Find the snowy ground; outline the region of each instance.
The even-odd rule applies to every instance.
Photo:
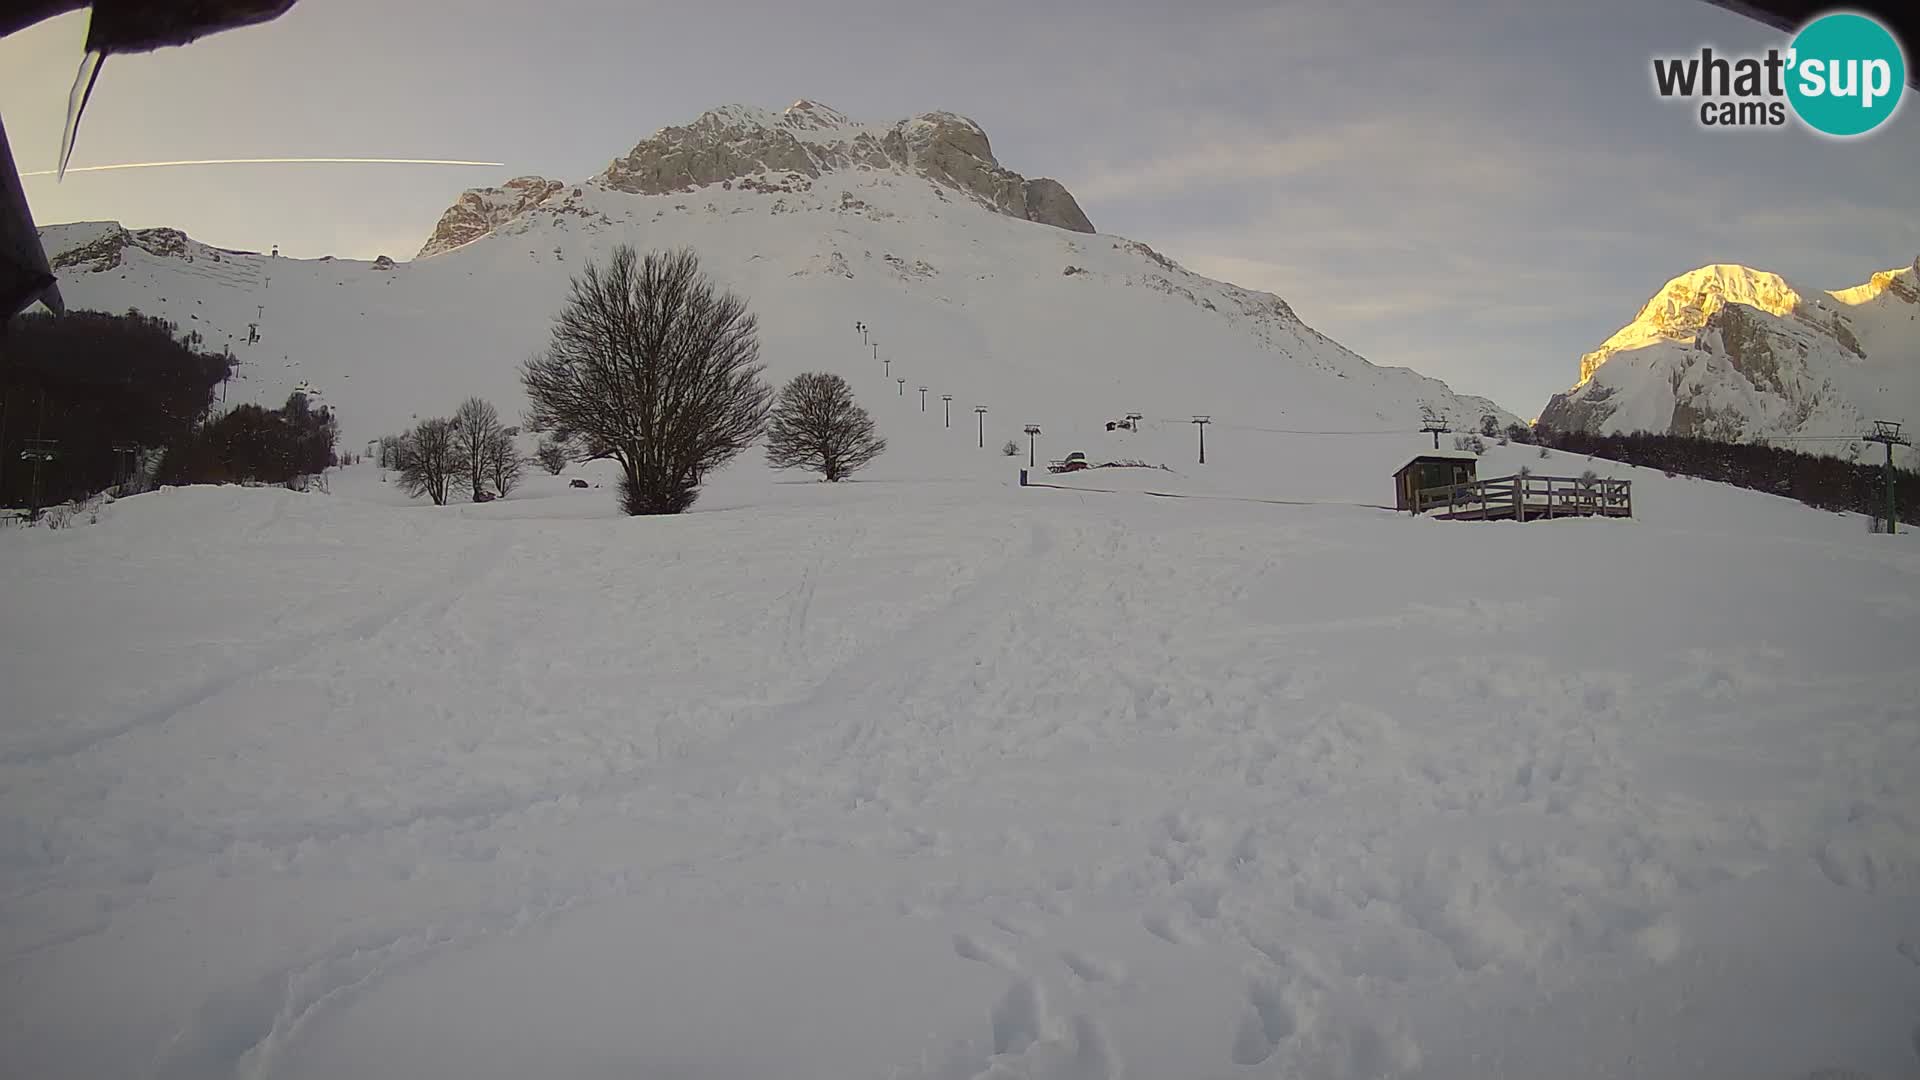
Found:
[[[364,466],[334,477],[332,495],[191,488],[121,500],[84,528],[0,532],[0,1060],[6,1077],[637,1078],[1784,1077],[1920,1074],[1920,543],[1767,497],[1631,470],[1640,521],[1470,525],[1410,519],[1351,503],[1386,500],[1398,446],[1358,440],[1315,452],[1352,469],[1176,470],[1113,493],[1012,487],[1010,461],[933,483],[887,472],[844,486],[776,482],[757,467],[728,470],[692,515],[620,519],[607,489],[576,491],[549,477],[492,506],[407,507]],[[1481,467],[1490,476],[1533,458],[1515,446]]]

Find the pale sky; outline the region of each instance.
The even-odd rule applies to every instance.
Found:
[[[1529,417],[1577,377],[1577,359],[1626,321],[1667,278],[1707,262],[1739,262],[1775,271],[1808,288],[1840,288],[1920,256],[1920,110],[1909,104],[1874,136],[1843,144],[1789,129],[1702,131],[1688,106],[1655,98],[1648,70],[1653,54],[1763,49],[1784,35],[1712,6],[1668,0],[1446,0],[1247,2],[814,0],[647,4],[621,0],[301,1],[282,20],[153,54],[109,59],[84,123],[73,164],[268,156],[370,156],[504,161],[504,168],[308,165],[82,174],[24,181],[39,222],[111,218],[136,227],[171,225],[209,243],[303,256],[410,257],[459,191],[529,173],[584,180],[655,130],[730,101],[777,109],[806,96],[872,122],[943,108],[980,121],[1007,168],[1063,181],[1101,231],[1144,241],[1198,272],[1281,294],[1306,321],[1377,363],[1411,366]],[[0,105],[21,170],[50,169],[86,25],[79,13],[0,40]]]

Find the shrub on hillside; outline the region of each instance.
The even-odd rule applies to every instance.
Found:
[[[200,425],[169,448],[158,474],[162,483],[175,484],[248,482],[281,485],[298,476],[318,474],[337,463],[338,422],[327,407],[313,408],[304,394],[294,393],[280,409],[269,410],[253,404],[242,404]]]
[[[551,475],[558,476],[565,468],[570,460],[565,445],[557,440],[550,438],[543,438],[539,443],[534,456],[536,462]]]

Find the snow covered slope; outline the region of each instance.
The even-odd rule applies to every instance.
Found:
[[[545,477],[489,506],[408,506],[365,465],[334,476],[332,496],[218,487],[163,491],[113,503],[95,526],[0,533],[0,1074],[8,1077],[937,1080],[1824,1078],[1913,1076],[1920,1000],[1920,670],[1920,545],[1781,499],[1630,468],[1641,520],[1453,525],[1361,508],[1015,488],[1009,481],[784,483],[760,468],[722,474],[695,512],[671,519],[621,519],[608,494]],[[1276,471],[1273,494],[1308,499],[1318,483],[1371,484],[1386,437],[1305,437],[1320,468]],[[1485,471],[1577,473],[1584,460],[1495,447]]]
[[[1920,425],[1920,259],[1913,266],[1877,273],[1864,285],[1827,293],[1799,289],[1776,275],[1736,265],[1709,265],[1670,280],[1627,326],[1581,360],[1579,384],[1552,399],[1539,419],[1557,428],[1608,433],[1647,431],[1738,441],[1794,436],[1809,453],[1857,454],[1861,444],[1803,438],[1860,433],[1869,419],[1890,419]]]
[[[318,387],[353,445],[450,409],[467,393],[493,398],[509,416],[519,410],[518,364],[542,346],[570,276],[617,245],[696,248],[715,277],[746,294],[763,325],[763,353],[773,379],[820,367],[850,376],[864,400],[927,388],[934,407],[953,393],[957,428],[977,405],[989,406],[990,446],[1037,422],[1056,435],[1104,430],[1104,422],[1134,411],[1283,428],[1414,429],[1424,407],[1470,424],[1497,407],[1403,368],[1374,366],[1307,326],[1280,298],[1199,277],[1132,240],[1074,231],[1059,199],[995,163],[976,125],[942,114],[870,130],[801,105],[781,115],[735,107],[653,137],[596,178],[560,188],[512,213],[551,183],[532,178],[516,194],[461,199],[461,227],[437,231],[430,245],[461,243],[439,255],[395,264],[221,253],[169,233],[166,244],[100,222],[43,229],[71,306],[163,314],[217,347],[231,343],[243,366],[229,397],[275,402],[301,382]],[[965,468],[944,445],[928,452],[928,466]],[[715,153],[725,163],[711,174],[686,171]],[[878,357],[852,327],[870,325]],[[780,168],[734,177],[767,161]]]

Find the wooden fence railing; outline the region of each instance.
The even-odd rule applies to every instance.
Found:
[[[1521,521],[1578,516],[1632,517],[1631,480],[1519,475],[1485,479],[1466,484],[1423,489],[1414,494],[1414,513],[1431,513],[1448,520],[1479,520],[1510,519]]]

